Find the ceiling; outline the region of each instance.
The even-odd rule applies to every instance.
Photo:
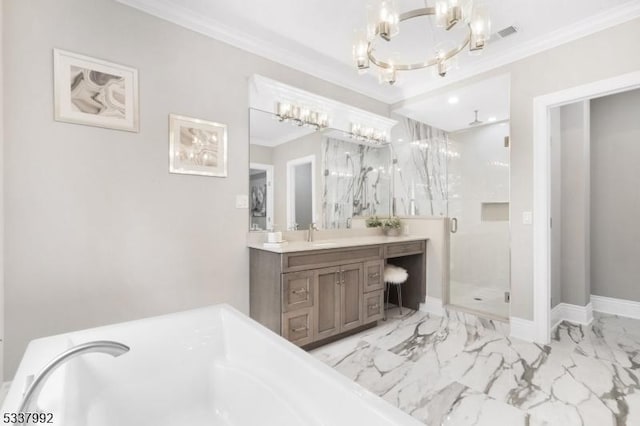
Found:
[[[352,66],[351,49],[354,28],[364,28],[366,20],[365,8],[369,0],[271,0],[116,0],[230,44],[391,104],[470,76],[640,16],[640,0],[483,0],[489,6],[493,32],[514,24],[520,29],[517,34],[492,42],[481,56],[460,55],[459,68],[451,71],[445,79],[434,75],[430,69],[400,73],[397,86],[379,85],[376,75],[359,76]],[[401,36],[391,42],[397,45],[389,49],[405,52],[432,49],[433,35],[427,24],[416,21],[401,25]],[[424,6],[426,0],[398,0],[400,12]]]
[[[510,98],[509,94],[510,86],[510,75],[500,75],[473,84],[408,104],[394,110],[395,113],[423,122],[440,129],[451,132],[472,127],[468,124],[474,119],[474,110],[478,110],[479,120],[486,124],[508,120],[510,116]]]

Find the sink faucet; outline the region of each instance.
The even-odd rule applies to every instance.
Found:
[[[318,229],[315,223],[311,223],[309,226],[308,234],[307,239],[308,242],[313,242],[314,240],[314,231],[317,231]]]
[[[52,373],[61,365],[70,359],[83,354],[88,353],[96,352],[108,354],[117,357],[129,351],[129,347],[123,344],[112,341],[94,341],[78,345],[67,350],[59,355],[47,364],[35,377],[32,375],[27,378],[28,384],[21,403],[18,412],[22,413],[27,412],[30,406],[31,402],[36,400],[43,386]]]

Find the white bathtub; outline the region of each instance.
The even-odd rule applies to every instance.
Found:
[[[43,388],[38,401],[39,408],[54,415],[54,426],[126,426],[275,425],[279,426],[326,425],[419,425],[416,420],[341,375],[306,353],[227,305],[218,305],[211,307],[38,339],[30,343],[2,407],[3,413],[17,411],[27,376],[36,373],[49,361],[72,346],[95,340],[113,340],[130,346],[132,350],[117,358],[98,353],[90,353],[70,360],[54,373]]]

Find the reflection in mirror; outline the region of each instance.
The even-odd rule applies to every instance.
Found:
[[[328,131],[323,146],[324,175],[323,188],[323,216],[322,227],[327,229],[348,228],[351,224],[351,218],[362,216],[390,216],[390,192],[391,188],[390,163],[390,150],[388,145],[372,145],[354,141],[338,131]]]
[[[254,231],[300,229],[308,228],[310,224],[318,221],[319,215],[316,206],[320,205],[319,192],[315,186],[320,180],[320,167],[315,166],[321,162],[322,133],[317,131],[313,127],[299,126],[279,121],[274,114],[250,108],[250,229]],[[267,169],[264,175],[258,172]],[[264,176],[264,182],[260,177]]]
[[[287,198],[287,223],[289,229],[308,229],[315,221],[313,212],[315,211],[315,156],[309,156],[287,161],[287,186],[286,190]]]
[[[306,229],[314,222],[318,228],[331,229],[351,227],[351,217],[373,215],[386,216],[390,214],[390,193],[392,179],[390,175],[390,150],[388,145],[369,144],[352,139],[342,131],[331,129],[316,130],[312,127],[301,126],[279,121],[274,114],[250,108],[250,231]]]

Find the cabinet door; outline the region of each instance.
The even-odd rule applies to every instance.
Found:
[[[384,315],[384,290],[378,290],[373,292],[367,293],[364,294],[364,316],[363,323],[366,324],[382,319]]]
[[[384,260],[378,260],[364,263],[364,292],[366,293],[372,291],[380,290],[384,288],[383,276],[384,266]]]
[[[287,273],[282,275],[282,312],[288,312],[303,308],[309,308],[313,306],[313,284],[314,276],[313,271],[303,271],[301,272]]]
[[[362,307],[363,297],[363,266],[360,262],[359,264],[348,265],[340,267],[340,278],[341,284],[340,293],[340,319],[341,331],[346,331],[362,325],[363,317],[363,311]]]
[[[313,312],[312,308],[305,308],[295,311],[289,312],[282,314],[282,336],[291,342],[301,346],[313,342]]]
[[[314,323],[314,340],[318,340],[340,333],[340,268],[334,267],[321,269],[316,270],[314,282],[315,286]]]

